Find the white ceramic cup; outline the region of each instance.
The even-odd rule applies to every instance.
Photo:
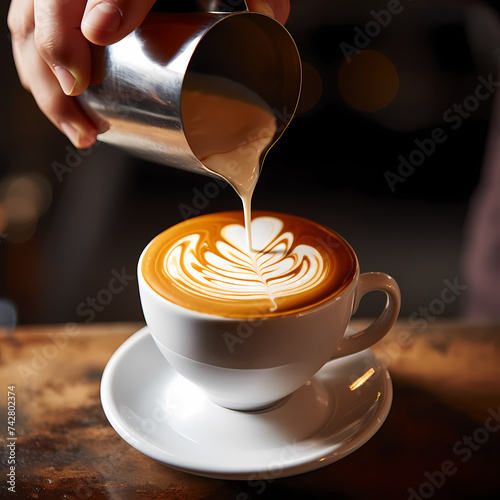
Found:
[[[146,322],[156,344],[170,365],[180,374],[201,388],[211,400],[222,406],[237,410],[259,410],[273,405],[299,388],[318,372],[327,362],[368,348],[383,338],[393,326],[399,313],[401,297],[397,282],[385,273],[359,273],[359,264],[356,256],[356,271],[350,283],[328,301],[299,313],[253,319],[235,319],[191,311],[167,300],[152,289],[142,275],[142,263],[147,247],[139,258],[138,278],[141,301]],[[346,335],[347,326],[363,295],[371,291],[384,291],[387,297],[385,307],[377,319],[367,329]]]

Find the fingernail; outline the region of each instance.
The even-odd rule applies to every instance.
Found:
[[[89,27],[95,30],[111,32],[117,31],[122,21],[122,15],[119,9],[114,5],[108,2],[101,2],[86,14],[82,22]]]
[[[71,73],[71,72],[61,66],[57,66],[53,69],[63,91],[67,95],[71,95],[76,85],[76,81],[75,77]]]
[[[94,144],[96,140],[96,133],[94,130],[92,134],[88,134],[77,127],[67,122],[63,122],[59,124],[63,132],[77,148],[84,149],[88,148]]]

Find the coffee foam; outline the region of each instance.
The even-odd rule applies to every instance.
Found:
[[[245,231],[242,212],[229,212],[210,214],[190,219],[168,229],[156,237],[145,251],[141,269],[143,277],[150,287],[167,300],[187,309],[219,316],[237,318],[264,317],[299,312],[328,300],[349,284],[355,274],[355,255],[346,241],[332,231],[306,219],[289,215],[258,211],[254,213],[252,222],[253,250],[248,250],[245,244]]]

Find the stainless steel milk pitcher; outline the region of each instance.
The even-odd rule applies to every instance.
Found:
[[[110,130],[98,136],[100,141],[115,145],[140,157],[162,164],[206,174],[220,176],[203,165],[193,152],[186,136],[181,107],[181,98],[185,84],[190,74],[199,73],[226,78],[247,87],[263,99],[275,115],[277,124],[275,136],[261,156],[260,167],[267,151],[282,133],[295,113],[301,89],[301,62],[295,43],[286,29],[277,21],[265,15],[247,11],[245,1],[235,0],[218,1],[206,0],[188,2],[184,1],[160,3],[161,9],[151,11],[139,28],[118,43],[105,48],[101,69],[101,83],[88,88],[78,99],[89,115],[97,121],[104,118],[110,125]],[[171,12],[187,5],[190,4],[191,12]]]

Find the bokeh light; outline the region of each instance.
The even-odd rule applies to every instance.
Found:
[[[50,183],[43,175],[33,173],[8,176],[0,182],[0,232],[7,241],[23,242],[30,238],[36,229],[38,220],[50,207],[52,200],[52,189]]]
[[[382,53],[372,50],[364,50],[351,56],[351,61],[344,60],[339,69],[338,78],[339,91],[346,103],[356,110],[363,112],[374,112],[379,111],[388,106],[396,97],[399,87],[399,78],[398,73],[392,62]]]
[[[311,110],[318,104],[323,94],[324,85],[322,77],[316,68],[311,64],[306,62],[302,62],[302,89],[299,104],[297,109],[297,113],[303,113]]]

